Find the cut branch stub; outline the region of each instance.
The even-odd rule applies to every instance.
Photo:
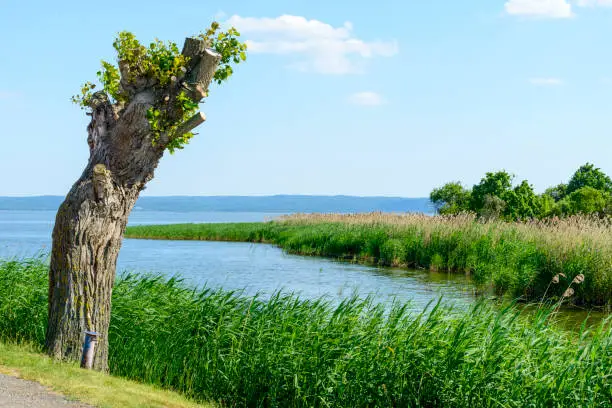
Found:
[[[209,85],[212,81],[218,65],[222,56],[215,51],[209,48],[207,42],[201,39],[191,37],[186,39],[182,53],[189,58],[187,74],[185,78],[185,87],[187,90],[187,95],[194,101],[199,102],[206,94]]]
[[[130,85],[130,76],[129,65],[127,62],[123,61],[119,61],[118,64],[121,76],[120,84],[124,90],[128,90],[131,88]]]
[[[198,112],[178,127],[175,132],[172,136],[172,138],[180,137],[185,134],[191,131],[204,122],[206,118],[205,114],[201,112]]]
[[[121,77],[120,81],[121,89],[127,92],[132,96],[143,89],[156,85],[158,81],[155,77],[147,76],[141,67],[135,66],[130,66],[126,61],[120,60],[118,64]]]
[[[197,57],[201,54],[208,48],[209,48],[209,44],[204,40],[200,38],[196,37],[186,37],[182,53],[184,56],[189,58],[188,69],[191,70],[197,63]]]
[[[110,104],[109,103],[109,99],[107,94],[103,91],[96,91],[87,101],[87,105],[95,111],[95,110],[104,105]]]

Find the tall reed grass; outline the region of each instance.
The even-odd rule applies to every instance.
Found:
[[[562,297],[564,290],[576,275],[583,274],[585,278],[583,284],[577,287],[571,299],[574,303],[591,306],[612,306],[612,222],[608,219],[581,217],[541,220],[519,223],[510,223],[498,221],[480,222],[470,215],[432,217],[418,214],[397,214],[372,213],[347,215],[331,214],[299,214],[264,223],[160,225],[131,227],[127,229],[126,236],[136,238],[216,240],[275,243],[291,253],[332,257],[380,265],[430,269],[464,273],[473,277],[475,283],[482,288],[528,301],[538,300],[545,296],[553,301]],[[560,284],[549,288],[552,277],[562,276]]]
[[[385,310],[370,300],[350,299],[335,307],[323,300],[300,300],[294,296],[277,294],[267,301],[217,289],[192,290],[178,280],[152,276],[122,275],[115,284],[110,334],[110,368],[114,374],[180,391],[189,396],[218,402],[224,406],[273,407],[566,407],[612,407],[612,329],[608,321],[573,334],[557,330],[545,312],[529,318],[512,306],[498,311],[481,302],[466,311],[454,311],[438,302],[421,313],[411,313],[402,303]],[[0,339],[42,343],[46,318],[47,266],[39,261],[9,261],[0,263]]]

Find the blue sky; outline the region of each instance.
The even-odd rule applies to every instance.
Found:
[[[0,119],[2,123],[0,157],[0,195],[65,194],[84,168],[88,154],[85,129],[88,117],[68,100],[86,80],[94,80],[100,59],[113,59],[112,39],[119,30],[131,30],[145,43],[156,37],[182,44],[183,39],[206,28],[213,19],[236,25],[250,45],[249,57],[227,84],[214,88],[202,108],[208,119],[187,149],[164,157],[145,195],[224,195],[325,194],[425,196],[435,187],[454,179],[472,186],[486,171],[505,169],[531,182],[538,191],[567,179],[580,164],[590,161],[612,175],[612,48],[612,0],[574,0],[375,1],[196,1],[185,3],[150,1],[63,2],[0,0],[0,37],[2,41],[0,88]]]

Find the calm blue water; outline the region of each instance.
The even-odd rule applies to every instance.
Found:
[[[169,275],[178,274],[194,285],[204,285],[244,291],[248,294],[262,293],[269,294],[276,290],[294,292],[309,298],[325,296],[338,300],[357,292],[361,295],[376,295],[380,301],[389,301],[395,298],[412,301],[414,309],[420,309],[427,303],[443,294],[445,299],[455,303],[465,304],[473,300],[471,285],[461,276],[434,273],[370,267],[317,258],[289,255],[274,246],[261,244],[183,241],[129,240],[124,240],[118,262],[118,271],[154,272]],[[50,251],[51,235],[55,211],[18,211],[6,210],[0,212],[0,258],[26,257]],[[271,213],[209,212],[193,212],[141,211],[135,210],[130,219],[129,225],[198,222],[242,222],[267,220],[280,215]]]

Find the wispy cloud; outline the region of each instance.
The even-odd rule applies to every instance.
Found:
[[[214,15],[213,17],[215,21],[219,21],[224,19],[227,17],[227,13],[226,13],[222,10],[218,10]]]
[[[573,16],[572,5],[566,0],[508,0],[505,4],[505,10],[507,14],[517,16],[522,16],[540,18],[568,18]],[[579,0],[582,1],[594,1],[592,0]]]
[[[364,106],[378,106],[386,103],[383,97],[379,94],[375,92],[366,91],[364,92],[358,92],[353,94],[348,97],[348,101],[352,104]]]
[[[523,0],[507,0],[505,4],[505,12],[510,15],[540,18],[569,18],[574,16],[573,5],[584,8],[587,7],[612,7],[612,0]]]
[[[530,78],[529,81],[532,85],[539,86],[558,86],[563,84],[563,81],[561,79],[552,77],[540,77],[536,78]]]
[[[353,28],[351,22],[346,22],[340,27],[335,27],[329,24],[316,20],[309,20],[302,16],[284,15],[274,18],[266,18],[244,17],[234,15],[228,19],[227,23],[234,26],[247,38],[248,51],[252,53],[290,55],[296,58],[288,65],[302,71],[315,72],[325,74],[347,74],[361,71],[364,60],[379,57],[390,57],[398,53],[398,45],[396,41],[365,41],[354,36],[352,32]]]

